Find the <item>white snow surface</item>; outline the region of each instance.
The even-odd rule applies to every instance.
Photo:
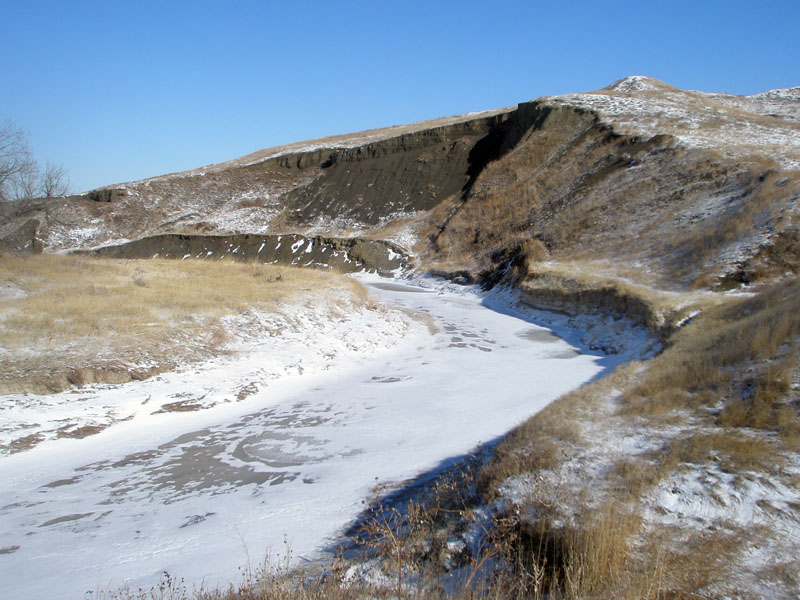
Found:
[[[771,158],[784,170],[800,170],[800,88],[777,89],[748,96],[680,90],[655,79],[643,76],[630,76],[596,92],[559,95],[542,99],[555,104],[576,106],[594,111],[606,122],[614,125],[620,132],[631,135],[652,136],[659,134],[673,134],[685,147],[710,149],[730,158],[741,158],[759,155]]]
[[[249,311],[223,318],[223,326],[237,338],[236,343],[226,346],[224,354],[186,369],[123,388],[109,385],[87,386],[49,395],[11,394],[0,396],[0,446],[7,446],[23,435],[38,435],[49,440],[57,439],[59,428],[77,429],[83,426],[105,426],[136,420],[149,421],[177,404],[190,405],[203,409],[244,400],[278,379],[325,371],[334,367],[340,358],[354,353],[374,352],[390,348],[416,325],[401,313],[391,311],[357,310],[331,320],[330,308],[323,302],[307,302],[299,305],[282,307],[281,312],[267,314]],[[143,362],[135,366],[144,369],[154,365]],[[262,337],[254,337],[249,332],[262,332]]]
[[[39,408],[42,422],[64,413],[91,414],[85,407],[113,406],[130,417],[89,438],[48,440],[31,450],[0,458],[0,531],[0,588],[7,597],[77,598],[90,591],[154,586],[164,570],[184,580],[190,588],[237,582],[241,567],[258,566],[267,554],[284,554],[290,548],[293,562],[316,558],[357,515],[377,484],[397,485],[495,439],[563,393],[606,372],[630,356],[623,352],[613,356],[587,351],[580,340],[588,323],[550,314],[554,333],[531,322],[546,313],[521,313],[510,307],[511,296],[481,294],[472,289],[424,281],[424,287],[364,276],[381,303],[377,311],[329,324],[318,334],[314,320],[288,337],[246,340],[238,353],[198,367],[120,386],[96,386],[53,397]],[[158,412],[154,409],[177,398],[195,398],[212,407],[195,412]],[[35,426],[35,414],[6,405],[3,421],[24,420]],[[438,332],[407,315],[427,313]],[[237,401],[242,388],[250,394]]]

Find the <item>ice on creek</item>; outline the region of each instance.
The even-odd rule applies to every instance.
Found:
[[[138,406],[133,418],[117,422],[96,436],[48,441],[26,452],[0,457],[0,527],[4,552],[0,552],[0,588],[7,597],[77,598],[87,591],[155,586],[164,571],[184,580],[188,587],[238,583],[239,567],[258,566],[265,556],[290,552],[294,562],[317,558],[362,509],[361,501],[372,494],[377,482],[393,485],[436,468],[482,444],[488,444],[562,394],[602,374],[628,358],[623,351],[613,357],[587,350],[566,317],[551,316],[551,332],[533,323],[540,316],[520,314],[502,295],[487,296],[474,290],[427,281],[422,287],[360,274],[384,308],[368,312],[374,316],[329,323],[344,348],[330,358],[330,369],[308,369],[318,338],[284,348],[250,346],[218,363],[123,385],[92,388],[95,405]],[[159,411],[166,399],[203,401],[218,399],[209,409],[192,411]],[[260,370],[271,354],[281,356],[286,372],[270,379]]]

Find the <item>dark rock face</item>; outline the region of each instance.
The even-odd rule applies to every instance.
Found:
[[[332,269],[340,272],[373,271],[382,274],[389,274],[407,266],[407,258],[400,248],[390,243],[376,240],[329,238],[320,236],[308,237],[297,234],[262,236],[244,234],[224,236],[178,235],[163,235],[145,238],[133,242],[96,249],[92,253],[102,257],[118,258],[231,259],[243,261],[251,260],[263,263]]]
[[[488,160],[486,153],[476,153],[488,139],[496,137],[516,110],[413,131],[358,145],[287,152],[248,164],[244,159],[198,171],[167,176],[95,190],[83,195],[48,201],[31,207],[41,219],[39,238],[46,249],[61,250],[97,247],[164,233],[257,233],[261,234],[302,233],[313,227],[316,232],[366,229],[432,209],[445,198],[461,193],[478,167],[475,160]],[[30,211],[18,210],[0,223],[0,239],[8,239],[30,216]],[[85,223],[93,223],[89,235],[73,235]]]
[[[96,202],[117,202],[126,195],[124,190],[116,189],[102,189],[98,190],[94,190],[87,193],[86,196],[89,200]]]
[[[418,130],[358,145],[289,152],[247,164],[244,160],[199,171],[173,175],[95,190],[83,195],[40,202],[27,211],[19,207],[0,224],[0,239],[16,241],[15,232],[35,213],[41,221],[37,234],[44,249],[62,250],[97,247],[167,233],[255,233],[264,234],[303,233],[311,228],[318,232],[367,229],[388,224],[395,219],[421,214],[438,206],[445,199],[463,197],[487,164],[511,150],[530,128],[541,126],[546,120],[576,118],[577,112],[534,102],[521,105],[516,109]]]

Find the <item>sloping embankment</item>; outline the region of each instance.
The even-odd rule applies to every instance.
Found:
[[[518,284],[521,300],[534,308],[573,315],[584,314],[618,315],[645,327],[664,344],[677,328],[679,310],[672,306],[658,306],[663,303],[651,298],[646,298],[647,294],[631,286],[620,285],[616,280],[603,280],[591,283],[583,282],[564,276],[548,274],[532,274]]]

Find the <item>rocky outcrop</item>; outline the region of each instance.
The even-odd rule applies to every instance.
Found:
[[[159,235],[121,244],[99,248],[89,252],[102,257],[117,258],[230,259],[284,265],[332,269],[341,272],[369,271],[381,274],[397,273],[408,266],[408,258],[400,247],[385,241],[350,238],[307,237],[297,234],[266,236],[244,234],[225,236],[178,235]]]

